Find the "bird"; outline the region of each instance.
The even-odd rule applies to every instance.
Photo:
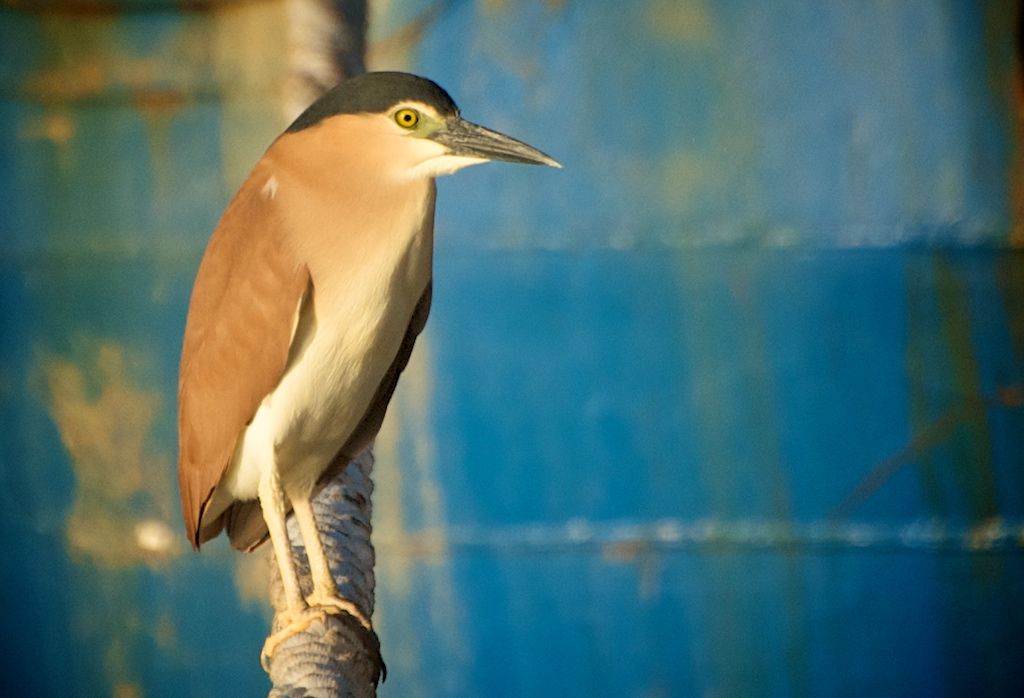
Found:
[[[326,613],[346,613],[372,632],[372,624],[352,602],[341,597],[329,568],[310,502],[333,463],[346,463],[371,445],[380,428],[386,409],[432,306],[435,178],[494,160],[561,168],[558,162],[528,144],[466,120],[447,91],[429,79],[402,72],[370,72],[344,80],[310,105],[272,142],[233,197],[213,231],[198,268],[190,298],[179,366],[178,405],[178,477],[186,535],[196,550],[225,530],[233,548],[252,552],[269,538],[280,570],[286,605],[283,626],[264,646],[264,660],[283,641]],[[309,564],[313,593],[302,596],[285,522],[294,513]]]

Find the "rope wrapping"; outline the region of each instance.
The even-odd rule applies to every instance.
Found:
[[[297,698],[301,696],[365,698],[375,696],[377,684],[385,672],[378,638],[348,614],[326,614],[303,631],[282,642],[269,662],[268,672],[273,685],[269,698]],[[370,449],[337,472],[314,498],[313,507],[324,548],[340,596],[353,602],[367,619],[373,614],[375,579],[374,575],[375,553],[371,541],[371,507],[373,455]],[[308,595],[313,589],[309,569],[297,522],[291,516],[287,528],[303,593]],[[272,557],[271,599],[275,610],[272,633],[283,628],[281,612],[287,608],[276,560]]]

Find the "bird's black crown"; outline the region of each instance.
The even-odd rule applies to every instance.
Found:
[[[370,72],[347,79],[325,93],[310,106],[288,127],[287,132],[294,132],[316,125],[325,119],[338,114],[380,113],[403,101],[417,101],[430,105],[442,116],[457,116],[458,109],[451,97],[445,90],[431,80],[403,72]]]

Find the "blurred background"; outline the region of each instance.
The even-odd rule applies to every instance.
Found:
[[[491,164],[439,182],[434,311],[378,441],[376,469],[377,624],[389,670],[382,696],[1011,696],[1024,690],[1024,130],[1018,1],[878,0],[869,2],[665,0],[373,0],[339,3],[349,21],[368,18],[367,65],[426,74],[449,89],[468,118],[524,139],[561,160],[562,172]],[[191,282],[205,243],[230,195],[303,98],[293,88],[307,28],[325,22],[325,0],[1,0],[0,5],[0,520],[2,524],[0,694],[15,696],[212,696],[265,694],[269,685],[257,659],[269,622],[266,556],[232,554],[223,540],[193,555],[183,537],[174,471],[177,362]]]

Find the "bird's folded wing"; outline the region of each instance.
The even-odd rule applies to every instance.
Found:
[[[285,369],[300,302],[310,283],[309,272],[288,249],[272,196],[261,190],[262,178],[257,168],[240,190],[215,229],[199,269],[189,308],[179,372],[179,478],[183,513],[188,537],[195,547],[217,534],[219,527],[204,531],[201,519],[204,507],[228,465],[243,427],[253,418],[262,400],[275,388]]]

